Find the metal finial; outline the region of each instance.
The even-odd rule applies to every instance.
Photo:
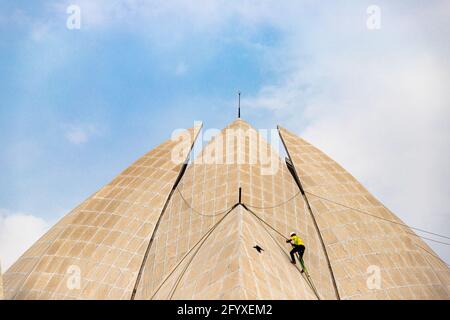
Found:
[[[242,92],[238,91],[238,118],[240,118],[240,103],[241,93]]]

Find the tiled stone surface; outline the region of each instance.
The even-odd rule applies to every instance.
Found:
[[[242,187],[242,203],[283,235],[295,230],[306,243],[305,261],[320,299],[336,299],[326,258],[310,214],[295,182],[279,155],[264,140],[258,145],[260,135],[244,121],[239,119],[232,123],[207,145],[199,156],[188,167],[178,187],[169,202],[156,232],[155,226],[180,169],[170,158],[177,142],[165,142],[138,160],[111,182],[67,215],[29,249],[4,275],[5,296],[9,299],[129,299],[153,233],[154,239],[144,264],[136,295],[138,299],[317,299],[307,280],[289,263],[288,252],[290,248],[284,239],[240,205],[229,211],[238,201],[238,189]],[[450,275],[448,267],[438,259],[427,245],[412,233],[410,229],[359,213],[308,194],[315,215],[328,252],[341,297],[345,299],[422,299],[449,298]],[[306,191],[402,223],[399,219],[385,208],[347,172],[320,151],[284,129],[280,130]],[[381,267],[381,290],[368,290],[367,285],[367,268],[372,265]],[[73,288],[76,270],[80,271],[80,288]],[[260,245],[265,250],[259,255],[253,245]],[[189,131],[191,138],[199,132],[197,128]],[[270,161],[260,158],[261,153],[269,156]]]
[[[28,250],[4,275],[5,297],[9,299],[129,299],[151,234],[177,176],[181,166],[173,161],[171,156],[175,145],[179,145],[178,141],[168,140],[139,159],[112,181],[89,198],[60,221]],[[196,136],[200,127],[187,130],[191,140]]]
[[[341,206],[307,193],[328,251],[340,294],[342,299],[449,299],[450,279],[450,270],[421,239],[417,237],[411,229],[398,224],[391,223]],[[310,144],[281,127],[280,132],[306,192],[312,193],[352,208],[356,208],[382,218],[401,223],[399,219],[370,194],[359,182],[334,161]],[[380,266],[381,286],[379,290],[369,289],[366,283],[368,276],[367,270],[370,265]]]
[[[3,277],[1,269],[1,265],[0,268],[0,300],[4,299],[3,298]]]
[[[199,249],[192,251],[163,285],[159,287],[154,297],[156,299],[312,299],[316,299],[311,289],[287,259],[286,254],[270,236],[261,223],[244,209],[240,205],[227,215],[205,241],[201,243]],[[265,251],[260,254],[252,247],[256,241]]]
[[[303,200],[289,172],[277,153],[272,150],[271,158],[277,169],[271,174],[265,175],[264,167],[268,167],[268,162],[262,161],[251,162],[248,155],[251,148],[259,147],[254,143],[258,138],[257,132],[242,120],[237,120],[226,128],[212,141],[207,145],[200,156],[188,168],[162,219],[160,227],[156,233],[137,293],[136,299],[167,298],[162,291],[155,295],[156,290],[173,270],[173,273],[166,282],[165,287],[170,287],[169,283],[173,283],[183,267],[182,263],[174,272],[175,267],[185,255],[214,224],[221,219],[226,209],[238,202],[238,188],[242,187],[242,202],[287,237],[292,230],[297,231],[305,241],[307,247],[305,259],[316,287],[322,298],[334,298],[331,280],[323,253],[310,217],[306,212]],[[280,236],[270,229],[264,236],[261,232],[259,238],[245,243],[241,232],[233,234],[239,239],[226,238],[221,245],[228,248],[226,254],[236,254],[235,268],[242,271],[247,264],[254,263],[251,255],[246,257],[245,252],[253,253],[253,246],[263,241],[268,241],[271,235],[287,254],[290,248]],[[253,287],[246,287],[245,283],[239,283],[239,289],[235,289],[236,296],[228,292],[226,296],[238,298],[248,295],[254,298],[268,298],[283,299],[288,297],[288,293],[280,293],[277,285],[266,287],[267,291],[255,291]],[[215,258],[207,263],[209,270],[205,268],[198,258],[189,268],[211,273],[218,279],[228,276],[226,266]],[[287,256],[280,256],[280,260],[266,260],[274,262],[274,266],[266,266],[276,269],[278,273],[284,273],[295,276],[296,282],[306,283],[292,268]],[[238,128],[243,130],[236,134],[242,138],[233,145],[221,148],[220,145],[234,134]],[[278,254],[281,249],[271,244],[262,256]],[[230,214],[225,223],[233,225],[241,219],[239,214]],[[196,298],[195,293],[189,294],[176,293],[173,298]],[[264,140],[259,148],[266,151],[272,149]],[[226,293],[218,292],[208,295],[218,297]],[[231,155],[234,161],[226,162],[227,155]],[[196,279],[190,275],[186,278],[195,283]],[[239,153],[244,161],[237,163]],[[212,161],[215,152],[217,162]],[[215,230],[211,238],[219,231]],[[211,252],[211,257],[215,257],[215,253]],[[304,295],[305,300],[311,296]],[[279,279],[286,277],[277,275]],[[228,129],[235,130],[232,134]]]

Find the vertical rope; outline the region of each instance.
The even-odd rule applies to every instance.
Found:
[[[322,247],[327,263],[335,293],[337,299],[341,300],[333,270],[327,250],[323,238],[311,207],[308,198],[307,198],[302,185],[299,177],[297,173],[288,149],[282,136],[279,127],[278,128],[279,135],[288,156],[289,162],[286,160],[286,164],[294,179],[301,192],[303,199],[307,205],[308,210],[312,219]]]
[[[306,279],[298,268],[299,267],[295,266],[296,269],[301,275],[308,283],[308,284],[316,296],[318,300],[321,300],[320,295],[319,295],[315,286],[307,271],[305,271],[305,273]],[[243,207],[255,217],[261,224],[263,223],[269,227],[284,238],[285,239],[286,239],[282,234],[261,218],[254,212],[246,207],[244,203]],[[290,258],[285,251],[274,238],[271,233],[267,231],[266,227],[263,224],[262,226],[264,229],[275,243],[283,254],[285,254],[290,260]]]

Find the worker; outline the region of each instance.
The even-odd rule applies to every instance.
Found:
[[[300,259],[302,259],[305,249],[305,247],[301,238],[297,236],[295,232],[291,232],[290,234],[290,238],[286,240],[286,243],[290,243],[293,247],[294,248],[290,251],[291,261],[292,264],[296,264],[294,254],[297,252],[299,255]]]

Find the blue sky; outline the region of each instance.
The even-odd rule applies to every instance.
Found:
[[[144,152],[168,138],[175,128],[192,126],[194,120],[203,120],[210,126],[221,128],[234,118],[235,112],[233,101],[238,89],[248,93],[256,91],[271,73],[262,67],[258,49],[244,43],[249,40],[263,46],[275,46],[281,34],[271,26],[262,26],[241,40],[241,27],[231,25],[223,31],[227,36],[195,34],[189,35],[179,43],[155,44],[141,32],[137,32],[131,27],[113,24],[104,29],[89,28],[89,20],[78,30],[68,30],[65,26],[67,15],[63,6],[49,9],[50,2],[42,1],[29,6],[19,2],[2,2],[1,13],[11,12],[13,17],[4,17],[0,58],[2,91],[1,126],[3,134],[0,138],[0,143],[4,146],[1,169],[2,181],[0,203],[9,210],[32,212],[48,219],[73,206],[100,186]],[[70,129],[83,131],[90,136],[85,143],[70,143],[65,136]]]
[[[30,225],[30,240],[111,179],[138,157],[168,138],[174,129],[192,126],[195,120],[202,120],[206,128],[222,128],[235,118],[236,91],[243,91],[243,117],[258,128],[273,128],[280,124],[305,137],[341,163],[402,219],[411,225],[445,234],[450,234],[449,211],[450,173],[447,163],[450,155],[449,130],[449,19],[450,8],[447,1],[344,1],[333,4],[310,1],[187,1],[134,0],[114,1],[12,1],[0,0],[0,146],[0,208],[4,225],[7,218],[15,215],[30,216],[40,222],[36,231]],[[68,4],[77,4],[81,10],[81,30],[66,29]],[[368,7],[375,3],[381,10],[381,30],[369,30],[366,25]],[[434,249],[450,261],[448,247],[432,244]],[[7,232],[16,232],[12,225]]]

